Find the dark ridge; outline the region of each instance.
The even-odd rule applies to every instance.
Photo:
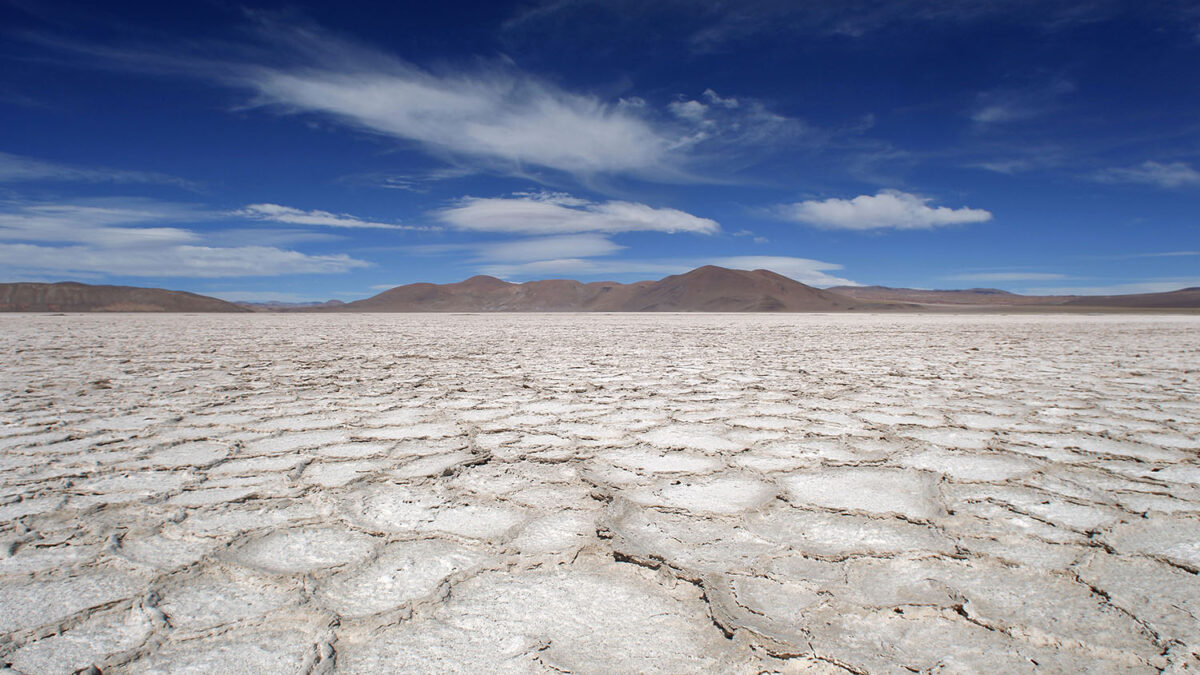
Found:
[[[12,283],[0,284],[0,311],[9,312],[233,312],[244,313],[252,310],[219,299],[187,292],[152,288],[84,284],[75,282],[52,283]]]

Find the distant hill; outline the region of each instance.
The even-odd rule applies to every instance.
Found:
[[[72,282],[54,283],[12,283],[0,284],[0,311],[7,312],[246,312],[250,310],[219,299],[181,291],[122,286],[90,285]]]
[[[512,283],[488,276],[476,276],[462,282],[446,284],[415,283],[394,288],[367,299],[322,309],[326,311],[363,312],[603,311],[624,312],[673,311],[688,312],[801,311],[846,311],[856,309],[888,309],[896,306],[874,304],[814,288],[767,270],[745,271],[707,266],[659,280],[633,283],[601,282],[586,283],[570,280],[553,280]]]
[[[1054,305],[1069,300],[1071,296],[1025,296],[998,289],[980,288],[957,290],[931,290],[877,286],[864,286],[860,287],[838,286],[826,290],[864,300],[891,302],[905,302],[935,305],[986,305],[1005,306],[1028,305]]]
[[[329,300],[327,301],[297,302],[267,301],[263,302],[237,301],[232,301],[234,305],[258,312],[271,312],[282,311],[305,308],[339,306],[345,303],[339,300]]]
[[[0,284],[0,312],[520,312],[833,312],[856,311],[1051,311],[1200,310],[1200,286],[1171,292],[1107,296],[1024,296],[997,289],[929,290],[875,286],[817,289],[767,270],[746,271],[707,266],[658,280],[632,283],[549,280],[512,283],[488,276],[476,276],[461,282],[445,284],[415,283],[393,288],[367,299],[346,303],[335,300],[317,303],[234,303],[187,292],[123,286],[90,285],[73,282]]]
[[[1063,304],[1068,306],[1087,307],[1105,307],[1169,309],[1200,308],[1200,287],[1191,287],[1169,292],[1105,296],[1080,296],[1071,298]]]
[[[1129,309],[1200,309],[1200,287],[1182,289],[1177,291],[1158,293],[1100,296],[1025,296],[997,289],[929,290],[875,286],[852,287],[840,286],[826,289],[831,292],[863,300],[883,302],[907,302],[930,307],[951,305],[1001,309],[1007,307],[1015,308],[1077,310],[1088,308]]]

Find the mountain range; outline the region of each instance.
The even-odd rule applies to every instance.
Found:
[[[811,287],[767,270],[745,271],[706,266],[683,274],[669,276],[657,281],[645,281],[628,284],[609,282],[584,283],[571,280],[552,280],[512,283],[488,276],[477,276],[458,283],[442,284],[417,283],[397,287],[370,298],[327,309],[340,312],[386,312],[409,311],[470,312],[510,311],[559,312],[565,311],[604,312],[691,311],[710,312],[783,311],[844,311],[869,308],[879,304],[847,297]]]
[[[1035,311],[1174,310],[1200,309],[1200,287],[1161,293],[1102,296],[1025,296],[995,289],[931,290],[870,286],[817,289],[768,270],[746,271],[707,266],[654,281],[628,283],[549,280],[514,283],[488,276],[476,276],[461,282],[445,284],[417,283],[394,287],[370,298],[345,303],[334,300],[322,303],[235,303],[186,292],[123,286],[94,286],[72,282],[0,284],[0,311],[19,312],[330,312],[839,312],[862,311]]]
[[[73,282],[53,283],[12,283],[0,284],[0,311],[11,312],[247,312],[251,310],[219,299],[182,291],[123,286],[91,285]]]

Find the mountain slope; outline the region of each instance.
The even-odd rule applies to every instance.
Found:
[[[728,312],[755,311],[843,311],[862,304],[851,299],[814,288],[767,270],[743,271],[711,266],[705,266],[684,274],[671,276],[638,289],[626,304],[625,311],[705,311]]]
[[[931,307],[941,305],[968,306],[993,308],[1014,307],[1043,308],[1050,310],[1057,307],[1074,310],[1086,308],[1133,309],[1191,309],[1200,308],[1200,287],[1187,288],[1169,292],[1103,296],[1027,296],[996,289],[930,290],[876,286],[858,287],[832,287],[827,291],[864,300],[917,303]]]
[[[875,286],[866,286],[858,287],[840,286],[828,289],[828,291],[864,300],[918,303],[934,305],[980,305],[997,306],[1050,305],[1061,304],[1071,296],[1025,296],[997,289],[977,288],[958,290],[932,290]]]
[[[1078,296],[1066,301],[1065,305],[1081,307],[1095,307],[1163,309],[1179,309],[1200,308],[1200,287],[1191,287],[1169,292],[1107,296]]]
[[[11,312],[247,312],[251,310],[218,299],[181,291],[121,286],[90,285],[73,282],[54,283],[12,283],[0,284],[0,311]]]
[[[584,283],[571,280],[553,280],[512,283],[486,276],[476,276],[462,282],[447,284],[416,283],[394,288],[369,298],[323,311],[370,312],[590,311],[705,311],[728,312],[755,311],[842,311],[865,308],[862,301],[813,288],[767,270],[743,271],[707,266],[659,280],[624,284],[613,282]],[[882,309],[888,305],[878,305],[871,308]]]

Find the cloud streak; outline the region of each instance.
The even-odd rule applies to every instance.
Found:
[[[989,211],[964,207],[955,209],[943,206],[929,206],[930,199],[895,190],[884,190],[875,195],[862,195],[849,199],[832,198],[824,200],[810,200],[779,207],[779,213],[784,219],[828,229],[855,230],[859,231],[891,228],[907,230],[932,228],[990,221],[993,216]]]
[[[1060,78],[1043,84],[1038,84],[1022,88],[1007,88],[982,92],[976,96],[976,104],[970,115],[971,120],[978,126],[998,125],[1028,120],[1050,113],[1059,106],[1060,98],[1077,90],[1073,82]]]
[[[651,23],[661,27],[662,41],[679,40],[699,52],[728,49],[730,44],[752,39],[799,39],[816,34],[856,38],[898,27],[965,26],[985,21],[1035,26],[1048,31],[1104,19],[1118,13],[1121,5],[1111,0],[1084,0],[1057,2],[1038,0],[980,0],[966,3],[961,0],[843,0],[836,2],[763,0],[662,0],[652,3],[629,0],[546,0],[525,5],[503,25],[509,39],[544,40],[586,44],[611,42],[634,26]]]
[[[0,205],[0,240],[80,243],[109,247],[117,246],[130,247],[196,243],[200,238],[188,229],[158,225],[169,220],[193,222],[206,218],[192,206],[136,199],[106,199],[77,203],[21,203]]]
[[[0,265],[17,269],[62,273],[85,272],[130,276],[210,278],[339,273],[369,265],[343,254],[327,255],[310,255],[295,251],[259,246],[237,247],[215,247],[184,245],[157,247],[149,256],[144,249],[104,248],[89,246],[68,246],[56,247],[25,244],[0,244]]]
[[[305,210],[269,203],[251,204],[235,212],[234,215],[250,219],[300,225],[319,226],[342,228],[360,228],[406,230],[420,230],[425,228],[364,220],[348,214],[337,214],[320,210]]]
[[[1069,279],[1068,275],[1057,273],[1011,272],[991,272],[989,273],[969,273],[946,276],[944,279],[964,281],[1029,281],[1052,280]]]
[[[454,229],[498,233],[544,235],[596,232],[607,233],[646,231],[673,233],[715,234],[721,230],[716,221],[669,208],[657,208],[639,203],[620,201],[593,202],[558,193],[526,193],[504,198],[464,198],[457,205],[434,212],[437,219]]]
[[[177,177],[155,172],[133,171],[101,167],[84,167],[47,161],[29,157],[0,152],[0,183],[33,182],[37,181],[58,182],[107,183],[133,183],[170,185],[194,191],[199,189],[196,183]]]
[[[321,114],[362,130],[416,144],[434,155],[467,158],[518,171],[525,167],[551,169],[579,175],[619,172],[660,175],[672,172],[667,157],[676,141],[627,106],[615,105],[588,94],[571,92],[504,64],[436,73],[316,31],[265,23],[262,31],[268,40],[286,44],[300,56],[301,62],[282,66],[238,65],[218,71],[225,82],[254,90],[257,103],[287,112]]]
[[[312,24],[285,20],[266,12],[250,12],[252,40],[163,45],[158,48],[117,47],[46,37],[37,40],[55,49],[88,57],[88,65],[101,64],[134,72],[192,77],[252,93],[241,109],[263,108],[287,115],[311,116],[399,142],[449,164],[447,178],[478,172],[502,173],[556,184],[565,174],[594,187],[615,176],[671,183],[723,182],[704,173],[719,167],[728,174],[728,160],[757,162],[802,138],[814,144],[829,140],[801,121],[772,111],[760,100],[721,95],[708,88],[694,101],[681,97],[662,106],[635,96],[614,99],[567,87],[523,70],[507,59],[423,67],[374,48],[342,38]],[[421,192],[443,176],[437,172],[424,176],[382,172],[365,178],[378,186]]]
[[[594,234],[580,234],[548,237],[541,237],[501,242],[484,243],[473,246],[479,260],[520,262],[553,259],[596,257],[614,254],[626,248],[611,241],[605,236]]]
[[[529,279],[555,276],[593,278],[605,275],[621,276],[640,275],[654,278],[683,273],[704,265],[717,265],[737,269],[767,269],[809,285],[823,287],[842,285],[861,285],[851,280],[828,274],[828,272],[842,269],[841,265],[812,259],[778,256],[727,256],[707,258],[679,258],[635,260],[564,258],[532,261],[518,264],[494,264],[480,267],[479,272],[505,278]]]
[[[176,224],[213,220],[218,214],[186,205],[142,199],[109,199],[83,203],[0,203],[0,268],[8,277],[35,273],[216,278],[338,273],[369,266],[367,262],[343,254],[313,255],[266,245],[212,246],[199,233]]]
[[[1147,161],[1135,167],[1111,168],[1098,173],[1093,177],[1098,181],[1106,183],[1125,183],[1149,185],[1169,189],[1200,186],[1200,172],[1185,162],[1164,163],[1153,161]]]

